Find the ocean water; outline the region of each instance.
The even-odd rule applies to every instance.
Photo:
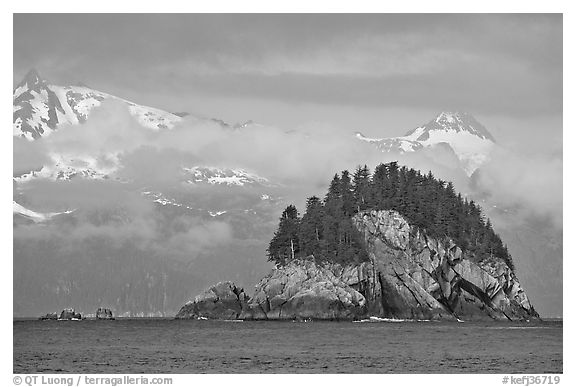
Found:
[[[550,321],[538,323],[406,322],[265,322],[210,321],[160,319],[120,319],[113,321],[58,321],[14,320],[13,325],[13,373],[539,373],[561,373],[563,369],[562,346],[562,321]]]

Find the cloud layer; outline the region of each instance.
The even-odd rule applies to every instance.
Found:
[[[185,184],[185,167],[208,166],[242,168],[259,174],[286,188],[286,192],[293,200],[302,202],[304,196],[323,193],[332,175],[344,169],[352,170],[358,165],[368,164],[372,169],[376,164],[394,159],[425,172],[431,170],[442,179],[454,181],[457,188],[466,193],[470,189],[454,155],[449,149],[440,147],[415,154],[397,155],[385,155],[369,144],[356,140],[351,133],[341,132],[326,124],[312,124],[289,130],[257,124],[238,129],[224,127],[214,122],[187,118],[170,130],[154,131],[142,128],[130,114],[123,102],[108,101],[94,110],[89,121],[83,126],[65,126],[41,141],[29,142],[14,138],[14,172],[46,163],[55,154],[64,154],[71,158],[88,158],[99,168],[116,170],[112,175],[124,183],[114,181],[94,182],[76,180],[63,184],[39,180],[27,185],[29,200],[44,208],[67,202],[68,207],[90,208],[91,202],[104,207],[116,202],[125,203],[129,208],[145,202],[145,198],[132,196],[140,190],[150,189],[162,192],[173,191],[192,192],[193,188]],[[536,214],[562,220],[562,156],[544,145],[540,154],[530,148],[530,153],[514,152],[500,146],[495,150],[489,163],[482,167],[475,182],[477,189],[490,195],[499,205],[525,208]]]

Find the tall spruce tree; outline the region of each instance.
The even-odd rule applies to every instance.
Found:
[[[324,238],[323,221],[324,223],[324,207],[319,197],[313,196],[307,199],[305,214],[302,217],[300,226],[299,241],[301,245],[300,250],[304,256],[313,255],[320,260],[323,256],[323,253],[321,249],[321,242]]]
[[[399,205],[399,201],[398,194],[400,186],[399,177],[399,168],[397,162],[390,162],[387,166],[388,184],[386,188],[386,195],[388,199],[390,208],[398,211]]]
[[[289,205],[283,212],[280,218],[279,225],[277,230],[269,244],[267,251],[268,253],[268,260],[274,262],[279,265],[283,265],[298,256],[300,252],[299,232],[300,221],[297,209],[294,205]]]
[[[324,214],[323,223],[324,239],[322,242],[322,249],[326,256],[337,257],[340,242],[339,237],[339,223],[341,218],[343,218],[342,203],[341,186],[340,177],[336,173],[331,182],[329,188],[324,200]]]
[[[345,170],[341,172],[340,185],[340,192],[342,204],[342,217],[350,217],[354,214],[356,209],[353,190],[353,186],[349,172]]]
[[[373,175],[370,189],[371,197],[370,203],[374,209],[390,209],[390,202],[388,197],[389,183],[387,165],[383,164],[379,164],[375,169]]]
[[[356,211],[359,212],[363,211],[369,208],[370,202],[370,190],[371,178],[369,169],[366,164],[363,167],[359,166],[356,169],[353,176],[353,194]]]

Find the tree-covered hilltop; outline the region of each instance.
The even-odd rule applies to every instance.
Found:
[[[301,217],[295,206],[290,205],[283,211],[278,228],[267,249],[269,260],[281,266],[292,259],[312,255],[318,260],[345,263],[368,261],[361,236],[352,223],[351,217],[358,212],[369,210],[395,210],[404,216],[411,225],[423,230],[428,236],[436,238],[450,238],[467,253],[472,260],[479,261],[489,258],[503,259],[512,270],[513,264],[507,248],[493,229],[490,220],[485,217],[477,204],[455,192],[453,184],[435,178],[431,172],[425,175],[416,170],[392,162],[378,165],[372,175],[367,166],[357,168],[352,177],[347,170],[334,176],[323,200],[315,196],[308,198],[305,212]]]

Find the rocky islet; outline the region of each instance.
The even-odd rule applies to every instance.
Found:
[[[343,265],[327,262],[318,262],[313,256],[292,260],[285,265],[276,267],[256,285],[253,297],[249,297],[244,291],[231,282],[221,282],[211,287],[181,308],[176,318],[189,318],[261,320],[355,320],[371,317],[420,320],[502,320],[521,321],[539,318],[513,271],[503,260],[490,256],[479,259],[463,251],[450,238],[436,239],[428,237],[424,231],[411,226],[398,212],[387,210],[363,211],[353,217],[353,224],[363,237],[365,249],[370,259],[366,262]]]

